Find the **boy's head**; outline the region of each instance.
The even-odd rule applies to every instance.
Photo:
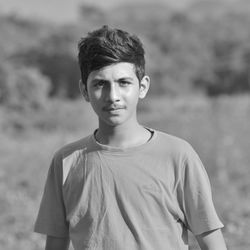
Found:
[[[125,31],[118,29],[112,29],[107,26],[103,26],[103,27],[99,29],[89,33],[87,37],[81,39],[78,45],[79,52],[78,57],[79,64],[81,72],[82,83],[86,86],[87,81],[89,74],[93,71],[98,70],[106,66],[117,63],[122,62],[126,62],[131,63],[134,65],[136,76],[140,82],[145,73],[145,65],[144,50],[141,42],[137,36],[132,35]]]

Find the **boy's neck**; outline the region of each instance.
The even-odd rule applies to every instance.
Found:
[[[111,127],[113,126],[100,126],[95,134],[95,137],[98,142],[102,144],[107,145],[114,147],[125,148],[131,147],[143,144],[147,142],[150,139],[151,135],[150,131],[146,129],[138,123],[135,124],[127,125],[122,125]]]

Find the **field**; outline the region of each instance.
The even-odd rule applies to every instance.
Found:
[[[213,99],[186,97],[182,99],[161,98],[157,100],[151,99],[143,101],[140,107],[140,121],[147,126],[152,127],[182,137],[191,143],[200,156],[210,177],[215,204],[219,215],[225,226],[223,232],[229,249],[245,250],[249,249],[250,243],[250,185],[250,173],[249,169],[250,157],[249,151],[250,145],[250,96],[223,97]],[[96,120],[89,107],[81,101],[67,103],[56,101],[50,104],[47,109],[37,112],[26,113],[10,112],[0,107],[0,167],[0,249],[9,250],[42,250],[44,245],[44,237],[37,234],[32,233],[33,226],[39,205],[44,183],[51,157],[55,151],[61,146],[80,137],[87,135],[96,127]],[[197,245],[191,236],[191,249],[196,249]]]

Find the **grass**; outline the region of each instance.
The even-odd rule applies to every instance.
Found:
[[[210,177],[215,205],[220,217],[225,225],[223,232],[229,249],[245,250],[249,248],[250,240],[246,235],[250,235],[250,184],[249,180],[250,176],[249,167],[250,157],[248,153],[250,146],[250,96],[237,96],[235,97],[222,97],[218,99],[209,99],[199,98],[169,99],[165,98],[145,100],[140,107],[141,112],[139,117],[141,122],[146,125],[181,137],[189,141],[193,146],[200,156]],[[34,222],[37,212],[50,160],[54,152],[61,146],[80,137],[87,135],[96,127],[96,120],[89,107],[79,101],[68,103],[57,101],[49,104],[48,109],[32,113],[8,112],[1,107],[0,112],[0,127],[2,132],[0,136],[0,190],[1,194],[0,201],[0,248],[7,250],[40,250],[44,248],[44,237],[32,232]],[[197,245],[191,236],[191,249],[197,249]]]

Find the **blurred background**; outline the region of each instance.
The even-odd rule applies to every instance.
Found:
[[[106,24],[137,34],[145,45],[147,63],[146,70],[152,82],[148,97],[139,104],[139,119],[144,124],[188,140],[199,154],[207,170],[211,181],[214,200],[218,213],[225,226],[223,232],[229,249],[246,250],[250,245],[250,174],[249,170],[250,156],[250,28],[250,1],[246,0],[153,0],[105,0],[101,4],[96,1],[24,0],[0,0],[0,194],[0,249],[9,250],[40,250],[44,248],[44,237],[32,232],[51,158],[55,151],[63,145],[93,132],[97,125],[96,118],[90,107],[80,96],[78,89],[79,72],[77,62],[77,41],[90,31]],[[190,238],[191,249],[198,249],[194,239]]]

